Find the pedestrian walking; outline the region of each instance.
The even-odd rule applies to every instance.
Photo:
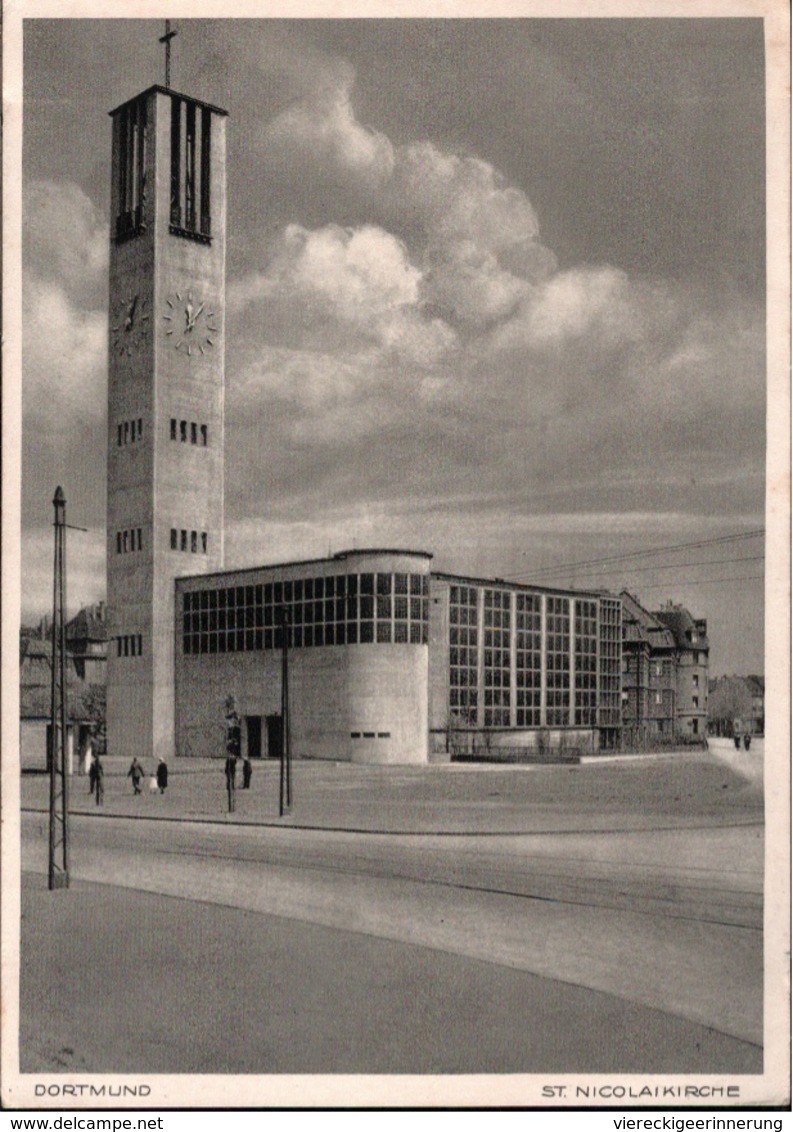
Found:
[[[134,756],[127,776],[131,778],[135,796],[142,793],[140,784],[144,774],[143,768]]]
[[[246,790],[250,789],[250,785],[252,774],[252,765],[249,757],[246,755],[243,760],[243,783],[242,788]]]
[[[157,769],[156,776],[156,782],[161,794],[164,794],[168,784],[168,768],[163,758],[160,758]]]
[[[89,784],[89,794],[93,795],[96,789],[98,772],[97,768],[99,761],[98,755],[94,755],[91,760],[88,770]]]
[[[90,785],[90,792],[95,795],[96,804],[99,805],[103,803],[104,786],[103,780],[104,776],[103,766],[97,752],[94,756],[89,773]]]
[[[229,812],[233,812],[235,808],[236,776],[236,757],[230,753],[225,760],[225,774],[228,799],[228,808]]]
[[[744,748],[747,752],[750,748],[751,740],[751,736],[748,732],[744,734]]]

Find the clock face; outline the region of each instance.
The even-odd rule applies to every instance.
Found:
[[[147,300],[138,294],[123,297],[115,306],[111,315],[112,349],[118,357],[131,356],[144,342],[149,317]]]
[[[166,323],[166,334],[173,343],[174,348],[190,356],[205,354],[215,346],[218,332],[214,311],[208,309],[207,304],[193,291],[175,292],[166,299],[166,307],[163,317]]]

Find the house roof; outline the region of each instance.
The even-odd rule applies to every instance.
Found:
[[[697,623],[688,610],[681,606],[677,606],[658,611],[653,615],[670,629],[674,635],[675,642],[678,648],[689,649],[706,649],[710,646],[707,636],[698,627]]]
[[[52,648],[51,642],[28,637],[20,642],[20,717],[24,719],[49,717],[51,706],[51,682]],[[65,658],[68,715],[70,719],[84,720],[91,717],[89,703],[94,694],[92,684],[78,677],[74,655],[67,652]],[[96,682],[98,686],[104,686],[101,679]]]
[[[108,640],[107,628],[104,616],[104,608],[100,606],[89,606],[81,609],[76,616],[69,621],[66,626],[66,634],[67,642],[78,639],[99,642],[104,642]]]
[[[49,684],[45,686],[24,686],[20,688],[20,719],[49,718],[51,710],[51,689]],[[80,689],[67,680],[67,711],[69,720],[87,720],[93,717],[89,708],[89,702],[91,698],[90,688],[84,686]]]
[[[673,633],[660,622],[656,616],[644,608],[635,596],[625,590],[620,594],[623,612],[623,643],[644,644],[653,650],[673,648],[675,643]]]

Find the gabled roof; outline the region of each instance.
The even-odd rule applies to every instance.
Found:
[[[623,643],[642,643],[655,650],[659,649],[674,648],[674,636],[654,615],[644,608],[635,596],[624,590],[620,594],[623,612]]]
[[[689,650],[696,649],[707,649],[709,645],[708,637],[700,629],[697,623],[688,610],[681,606],[676,606],[658,611],[654,615],[673,632],[677,647]]]
[[[83,607],[74,618],[69,621],[66,626],[66,633],[67,641],[78,640],[88,640],[96,642],[102,642],[107,641],[107,628],[103,614],[104,610],[102,605],[96,606]]]

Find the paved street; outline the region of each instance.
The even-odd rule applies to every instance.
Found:
[[[371,776],[349,767],[328,787],[329,767],[302,767],[304,805],[335,828],[281,828],[251,800],[246,822],[203,821],[193,811],[214,799],[216,785],[210,773],[175,776],[167,797],[130,798],[109,779],[106,806],[73,818],[72,890],[48,895],[39,880],[46,866],[46,815],[27,809],[23,816],[24,919],[23,1028],[28,1065],[160,1071],[318,1072],[759,1071],[762,1063],[762,909],[763,835],[761,795],[750,775],[708,756],[684,760],[504,771],[432,770],[417,785],[433,796],[437,827],[464,822],[469,832],[363,833],[337,828],[340,815],[375,822]],[[380,802],[392,827],[409,801],[411,774],[380,771]],[[185,821],[128,817],[112,810],[142,803],[148,815],[161,800],[178,809],[181,792]],[[73,975],[64,987],[49,964],[57,937],[69,944],[59,959]],[[512,832],[522,791],[532,832]],[[170,1038],[148,1041],[158,1009]],[[70,1001],[44,1019],[42,1006],[65,994]],[[213,1029],[211,1018],[237,1018],[235,1031]],[[96,1029],[97,1000],[108,1023]],[[30,807],[38,785],[25,782]]]

